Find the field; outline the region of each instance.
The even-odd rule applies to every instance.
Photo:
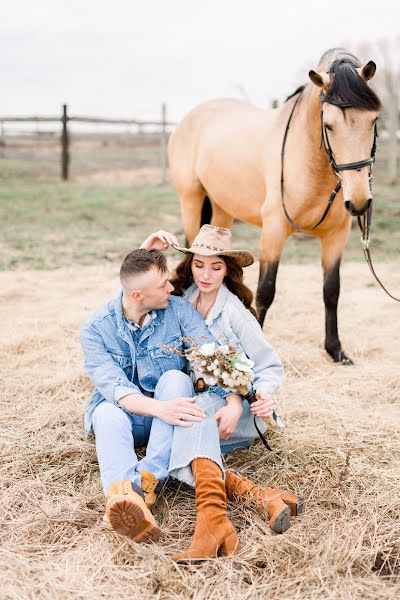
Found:
[[[168,557],[189,543],[194,527],[194,497],[191,491],[170,481],[154,508],[165,535],[158,544],[137,545],[100,527],[104,508],[93,438],[83,439],[82,414],[92,386],[83,373],[78,328],[91,311],[116,293],[118,265],[123,255],[155,229],[169,228],[183,238],[177,202],[172,187],[156,185],[150,168],[132,174],[116,171],[107,175],[87,174],[67,184],[39,177],[16,177],[17,170],[0,181],[1,273],[0,316],[2,334],[0,356],[1,390],[0,540],[1,599],[175,599],[363,599],[394,599],[400,597],[400,450],[399,377],[400,347],[399,307],[375,285],[362,258],[358,232],[353,230],[344,261],[339,318],[343,347],[356,363],[351,367],[334,366],[323,350],[323,312],[318,244],[298,237],[288,243],[278,276],[277,295],[265,326],[265,334],[277,349],[286,366],[286,381],[279,395],[280,412],[287,425],[286,433],[269,435],[274,452],[268,454],[260,443],[230,455],[229,464],[264,485],[281,485],[306,496],[305,512],[282,537],[272,534],[262,516],[249,507],[230,504],[227,510],[240,536],[241,553],[235,557],[208,561],[199,566],[177,566]],[[398,189],[377,184],[373,251],[381,277],[395,291],[400,294]],[[235,244],[258,252],[255,229],[238,223],[234,227]],[[258,269],[255,264],[246,274],[249,285],[255,290]],[[177,255],[170,253],[172,266]]]

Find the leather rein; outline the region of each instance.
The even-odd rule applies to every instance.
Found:
[[[308,233],[314,231],[326,218],[338,192],[340,191],[342,184],[340,172],[346,170],[355,170],[359,171],[364,167],[369,167],[369,184],[371,189],[373,179],[372,174],[372,167],[375,161],[376,145],[378,134],[376,122],[374,125],[374,138],[370,158],[350,163],[336,164],[329,140],[328,131],[323,121],[323,107],[324,97],[321,93],[320,100],[320,109],[321,139],[320,148],[324,145],[333,173],[338,181],[336,186],[330,196],[326,207],[320,219],[310,228],[304,228],[299,225],[290,217],[285,203],[284,190],[284,157],[287,138],[292,118],[297,105],[302,95],[302,90],[295,101],[289,116],[286,126],[283,139],[281,153],[281,175],[280,184],[282,205],[286,218],[293,228],[302,233]],[[359,226],[362,234],[361,241],[364,255],[371,272],[378,283],[388,296],[395,300],[400,302],[400,298],[396,298],[387,290],[378,277],[373,266],[372,260],[369,248],[370,240],[370,231],[372,219],[372,203],[364,214],[362,220],[360,216],[357,217]],[[343,103],[336,104],[341,108],[349,108],[350,105]]]

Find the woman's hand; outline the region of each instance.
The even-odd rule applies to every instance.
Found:
[[[266,394],[261,392],[256,392],[256,401],[250,405],[250,409],[252,413],[256,416],[263,417],[267,417],[271,416],[273,412],[276,407],[276,403],[275,400]]]
[[[162,230],[153,233],[145,239],[140,248],[148,250],[166,250],[170,246],[180,246],[177,239],[172,233]]]
[[[235,431],[242,413],[242,400],[240,396],[236,395],[228,397],[226,406],[222,407],[215,413],[214,417],[219,423],[218,429],[220,438],[225,439],[229,439]]]

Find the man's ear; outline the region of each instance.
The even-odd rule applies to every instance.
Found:
[[[136,289],[130,292],[131,299],[135,301],[135,302],[139,302],[143,299],[143,295],[141,291]]]

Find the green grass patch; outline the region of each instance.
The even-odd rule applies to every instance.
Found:
[[[42,181],[15,178],[0,180],[0,216],[1,248],[0,269],[51,269],[74,264],[91,265],[105,260],[118,262],[131,249],[138,246],[149,233],[161,228],[174,232],[183,242],[183,233],[178,199],[172,185],[147,185],[136,187],[107,187],[74,182]],[[377,185],[374,189],[375,203],[371,246],[374,260],[397,260],[400,243],[400,209],[398,201],[400,186]],[[320,251],[319,241],[315,238],[295,235],[289,239],[284,249],[283,261],[294,263],[303,263],[319,261]],[[236,222],[233,227],[234,246],[250,249],[258,256],[259,228]],[[358,228],[355,222],[346,250],[346,260],[363,260]]]

